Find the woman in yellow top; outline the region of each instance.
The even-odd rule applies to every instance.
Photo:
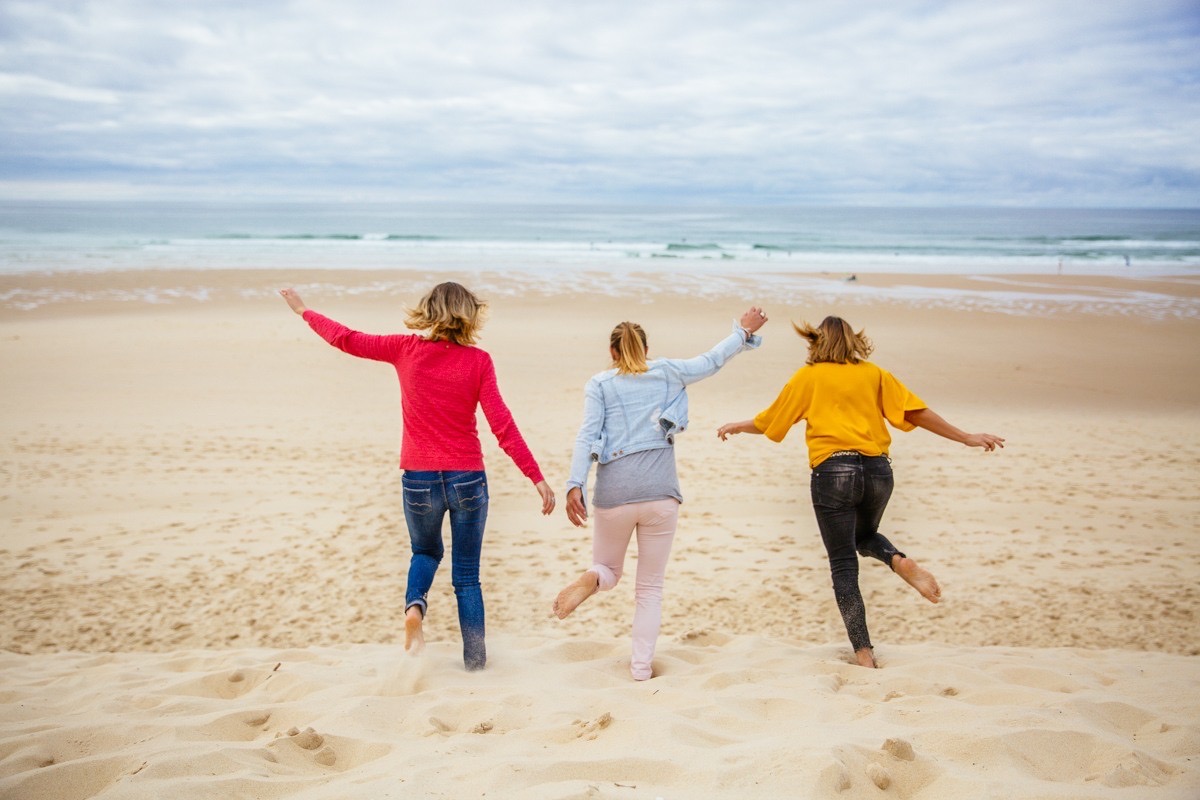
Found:
[[[735,433],[765,434],[771,440],[781,442],[794,423],[807,421],[806,437],[811,469],[811,494],[820,532],[829,557],[835,597],[859,665],[876,667],[866,622],[865,608],[858,584],[858,553],[881,560],[931,602],[939,602],[941,591],[933,575],[897,549],[877,529],[894,486],[888,451],[892,439],[885,422],[905,432],[920,427],[954,441],[989,452],[1003,445],[1005,439],[991,434],[968,434],[948,423],[888,372],[865,360],[873,350],[872,342],[839,317],[829,316],[817,327],[792,325],[810,345],[806,365],[795,373],[772,404],[753,419],[721,426],[717,435],[723,440]]]

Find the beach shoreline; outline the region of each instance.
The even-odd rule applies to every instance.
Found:
[[[779,272],[762,274],[733,271],[700,273],[631,270],[615,273],[597,268],[450,271],[413,269],[249,269],[54,271],[0,274],[0,316],[10,312],[69,314],[110,310],[124,312],[136,307],[221,302],[258,302],[286,283],[334,297],[403,301],[440,280],[459,280],[490,296],[510,298],[567,298],[581,294],[618,298],[636,296],[663,298],[752,298],[766,294],[784,304],[812,300],[823,303],[878,304],[999,312],[1025,316],[1075,312],[1128,316],[1200,318],[1200,275],[1051,275],[1034,273],[963,275],[908,274],[885,272]]]

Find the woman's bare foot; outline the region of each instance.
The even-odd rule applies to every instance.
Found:
[[[869,647],[865,647],[854,652],[857,664],[861,666],[874,669],[877,665],[873,655],[873,649]]]
[[[924,597],[932,603],[938,603],[941,598],[941,589],[933,575],[928,571],[918,565],[913,559],[897,555],[893,559],[893,570]]]
[[[422,625],[423,621],[423,615],[419,605],[413,605],[406,611],[405,620],[405,651],[420,652],[424,646]]]
[[[597,592],[599,576],[595,572],[586,571],[579,578],[560,591],[553,604],[553,613],[560,619],[564,619],[569,615],[585,600]]]

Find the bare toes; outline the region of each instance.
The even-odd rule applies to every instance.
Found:
[[[590,578],[590,572],[584,575],[563,589],[556,598],[553,606],[554,614],[560,619],[564,619],[568,616],[585,600],[597,591],[597,582],[594,578]]]

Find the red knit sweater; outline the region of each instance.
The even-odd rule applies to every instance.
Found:
[[[357,332],[310,309],[302,315],[313,330],[338,349],[355,356],[390,363],[397,372],[401,389],[402,429],[400,468],[408,470],[452,471],[485,469],[476,423],[476,408],[481,406],[491,430],[501,446],[525,476],[536,484],[544,478],[500,393],[491,356],[480,348],[430,340],[413,334],[373,335]]]

